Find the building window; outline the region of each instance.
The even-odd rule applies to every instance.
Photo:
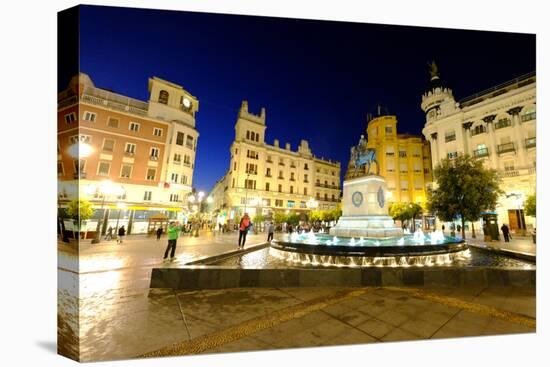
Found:
[[[65,175],[64,171],[64,167],[62,162],[58,162],[57,165],[57,175],[59,176],[63,176]]]
[[[111,117],[109,117],[107,123],[107,125],[108,127],[117,128],[119,127],[119,119]]]
[[[130,143],[126,143],[125,148],[125,153],[130,155],[134,155],[136,152],[136,144]]]
[[[447,153],[447,158],[452,159],[456,158],[458,154],[455,150],[454,152],[451,152]]]
[[[64,118],[66,123],[69,124],[76,121],[76,114],[73,112],[70,113],[65,115]]]
[[[181,154],[175,153],[174,156],[173,160],[174,164],[181,164]]]
[[[85,121],[94,122],[96,121],[97,114],[92,112],[86,111],[85,111],[83,116],[83,120]]]
[[[182,184],[186,185],[187,183],[187,176],[182,174],[181,179],[181,184]]]
[[[471,136],[473,136],[481,134],[486,132],[486,127],[483,125],[478,125],[476,126],[475,126],[471,133]]]
[[[318,191],[316,194],[316,199],[319,200],[320,198],[320,194]]]
[[[391,135],[393,131],[392,128],[392,126],[387,126],[386,125],[385,130],[386,135]]]
[[[304,176],[304,183],[308,183],[308,176],[306,173]]]
[[[156,169],[154,168],[149,168],[147,169],[146,180],[152,181],[155,180],[156,173]]]
[[[292,208],[295,207],[295,202],[291,200],[288,200],[287,202],[287,206],[288,208]]]
[[[291,181],[295,181],[294,174],[294,172],[291,172],[291,176],[290,179]]]
[[[174,183],[178,183],[178,174],[176,173],[172,173],[171,176],[171,182]]]
[[[179,200],[179,195],[177,194],[170,194],[170,202],[178,202]]]
[[[181,132],[177,132],[176,140],[176,144],[182,146],[184,145],[184,134]]]
[[[194,145],[193,146],[194,138],[192,136],[188,135],[186,137],[186,147],[190,149],[193,149]]]
[[[279,184],[278,187],[278,192],[281,193],[282,193],[282,184]]]
[[[386,171],[389,172],[395,172],[395,164],[393,160],[387,160],[386,165]]]
[[[98,176],[107,176],[109,175],[110,167],[110,163],[108,162],[100,162],[98,166],[98,173],[97,171]]]
[[[146,201],[151,201],[152,199],[152,191],[146,191],[144,192],[144,196],[143,200]]]
[[[129,178],[131,177],[132,167],[131,165],[123,164],[121,170],[120,178]]]
[[[234,162],[234,166],[233,170],[236,171],[236,163],[238,162]]]
[[[303,191],[303,195],[307,195],[307,188],[304,188]]]
[[[245,188],[248,189],[256,189],[256,182],[255,180],[245,179]]]
[[[401,181],[401,190],[404,191],[408,190],[408,181]]]
[[[393,156],[395,155],[395,151],[394,146],[387,146],[386,149],[386,155],[389,156]]]
[[[500,118],[495,124],[495,129],[499,129],[507,127],[512,125],[511,120],[508,118]]]
[[[102,150],[106,152],[113,152],[114,148],[115,141],[112,139],[104,139],[103,143]]]
[[[266,169],[266,177],[271,177],[271,169],[272,168],[268,167]]]
[[[290,193],[293,194],[294,193],[293,186],[290,186]]]
[[[233,178],[232,181],[232,188],[236,187],[235,186],[235,178]]]
[[[135,122],[130,122],[129,125],[129,130],[131,131],[138,132],[140,128],[140,124]]]
[[[163,132],[163,129],[159,128],[154,128],[153,131],[153,135],[159,137],[161,137]]]
[[[190,156],[188,155],[184,155],[184,165],[188,166],[192,165],[191,164]]]
[[[76,144],[80,142],[90,144],[91,142],[91,137],[92,136],[79,134],[80,135],[76,135],[69,137],[69,140],[70,144]]]
[[[150,150],[150,160],[158,160],[160,152],[159,148],[153,147]]]
[[[158,102],[162,104],[168,104],[169,94],[166,90],[161,90],[159,93],[159,97]]]
[[[278,178],[280,179],[284,179],[283,175],[283,171],[279,171],[279,175]]]
[[[249,140],[250,140],[250,131],[247,130],[246,133],[246,139]]]
[[[456,136],[455,131],[449,131],[445,133],[445,142],[455,141],[456,140]]]
[[[270,191],[270,183],[268,182],[266,182],[265,187],[265,191]]]
[[[406,150],[401,150],[400,148],[399,153],[399,157],[402,158],[403,158],[407,157],[407,153]]]
[[[73,166],[75,174],[80,175],[85,173],[86,160],[82,159],[75,159],[73,162]]]
[[[269,163],[273,163],[272,158],[270,155],[268,155],[266,161]]]
[[[533,107],[528,108],[530,109],[525,110],[521,117],[521,121],[524,122],[536,119],[536,109]]]
[[[278,207],[283,207],[284,203],[283,204],[283,200],[279,199],[276,199],[275,202],[275,206]]]
[[[308,165],[308,163],[304,163],[304,170],[309,170]]]

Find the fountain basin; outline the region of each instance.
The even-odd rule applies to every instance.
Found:
[[[418,234],[391,238],[338,238],[334,236],[310,233],[301,235],[286,235],[279,239],[271,242],[270,254],[280,259],[293,263],[333,266],[425,266],[451,264],[455,261],[470,257],[467,243],[461,239],[433,234],[433,240],[431,234],[425,235]]]

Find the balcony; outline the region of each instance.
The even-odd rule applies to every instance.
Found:
[[[125,151],[124,154],[125,156],[130,157],[134,157],[135,155],[135,153],[130,151]]]
[[[271,173],[266,173],[265,177],[271,178],[272,177]]]
[[[149,160],[153,161],[157,161],[158,160],[158,156],[151,156],[150,155]]]
[[[270,159],[267,159],[266,162],[268,163],[272,163],[274,162]]]
[[[295,179],[294,178],[290,178],[290,181],[295,181]]]
[[[521,176],[532,175],[536,174],[536,167],[528,166],[530,167],[522,167],[510,169],[510,168],[498,172],[498,174],[502,177],[506,178],[515,177]]]
[[[279,176],[276,178],[280,179],[284,179],[284,177],[283,176]]]
[[[281,166],[285,166],[284,162],[279,162],[280,167]]]
[[[302,181],[305,183],[309,183],[309,181],[307,180]]]
[[[473,151],[473,156],[476,158],[480,158],[489,156],[489,153],[488,148],[480,148]]]
[[[529,113],[528,113],[521,116],[521,122],[525,122],[530,121],[536,119],[536,112],[534,111]]]
[[[129,113],[141,116],[146,116],[148,109],[148,103],[121,95],[101,89],[89,86],[85,87],[80,99],[84,102],[100,106],[105,106],[110,109]]]
[[[76,179],[86,179],[86,172],[79,172],[81,173],[76,172],[73,174],[73,178]]]
[[[296,165],[292,164],[289,166],[292,168],[296,168]]]
[[[498,154],[501,154],[509,152],[515,152],[516,150],[514,145],[515,144],[511,142],[509,143],[501,144],[497,146],[497,150]]]
[[[250,170],[245,172],[247,173],[245,174],[252,175],[257,175],[257,171]]]
[[[406,152],[399,152],[399,157],[402,158],[408,157],[407,156]]]
[[[472,137],[480,134],[486,133],[488,131],[481,125],[479,126],[478,126],[473,130],[471,131],[471,135]]]
[[[536,139],[534,136],[533,138],[529,138],[525,139],[525,148],[527,149],[536,147]]]

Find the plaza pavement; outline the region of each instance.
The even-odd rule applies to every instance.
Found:
[[[79,269],[70,265],[77,259],[73,246],[59,243],[59,295],[60,307],[59,349],[82,361],[109,360],[151,356],[161,356],[315,346],[321,346],[496,334],[535,332],[535,289],[503,288],[437,288],[417,290],[410,288],[265,288],[261,289],[243,288],[184,292],[167,289],[149,289],[151,269],[160,264],[166,242],[142,236],[131,236],[121,245],[109,241],[94,245],[85,243],[80,246]],[[237,233],[214,236],[202,233],[200,237],[183,237],[178,242],[178,259],[183,263],[236,249]],[[265,234],[249,235],[248,246],[264,242]],[[80,286],[77,290],[65,287],[66,280],[78,277]],[[76,343],[76,335],[80,335],[80,343]]]

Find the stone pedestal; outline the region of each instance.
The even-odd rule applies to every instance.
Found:
[[[386,201],[387,189],[386,181],[383,177],[375,175],[371,175],[363,177],[357,178],[344,181],[343,188],[343,192],[342,209],[343,213],[335,227],[330,228],[330,235],[349,237],[375,237],[379,238],[390,237],[399,237],[403,236],[403,230],[395,225],[393,220],[388,214],[388,205]]]

